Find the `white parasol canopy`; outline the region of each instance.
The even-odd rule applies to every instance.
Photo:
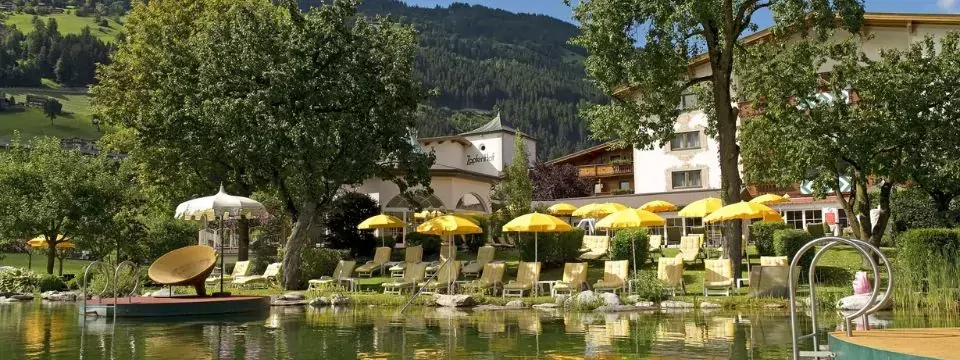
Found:
[[[225,294],[223,290],[224,268],[223,245],[223,220],[260,217],[264,218],[270,216],[264,205],[250,198],[230,195],[226,193],[221,183],[219,192],[215,195],[189,200],[178,205],[174,215],[176,219],[203,221],[210,221],[219,220],[219,233],[221,237],[219,245],[220,265],[220,295]]]
[[[186,220],[209,221],[234,219],[242,217],[247,218],[255,218],[264,217],[269,215],[264,205],[252,199],[246,197],[229,195],[225,191],[221,183],[219,192],[215,195],[195,199],[184,202],[177,206],[174,218]]]

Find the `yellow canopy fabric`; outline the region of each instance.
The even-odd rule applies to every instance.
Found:
[[[40,235],[32,239],[27,242],[29,246],[36,248],[47,248],[48,244],[44,236]],[[58,242],[56,247],[62,249],[69,248],[73,248],[76,246],[68,240],[63,240],[65,239],[63,235],[58,235]]]
[[[735,204],[729,205],[715,211],[702,219],[706,223],[712,223],[730,220],[736,220],[763,219],[776,217],[779,218],[779,213],[768,206],[761,204],[742,201]]]
[[[596,227],[600,229],[615,229],[634,228],[654,226],[662,226],[666,223],[665,219],[654,213],[649,211],[637,209],[626,209],[614,213],[605,217],[596,223]]]
[[[774,194],[764,194],[750,200],[749,202],[753,203],[766,204],[764,205],[772,204],[790,202],[789,194],[782,196]]]
[[[704,217],[723,207],[722,199],[710,197],[696,201],[688,205],[679,211],[678,215],[682,217]]]
[[[475,223],[465,218],[453,215],[444,215],[432,219],[421,224],[416,229],[417,232],[441,236],[475,234],[483,232],[481,228]]]
[[[414,217],[417,219],[428,219],[437,217],[445,215],[444,214],[444,213],[438,210],[424,210],[420,212],[414,213]]]
[[[573,212],[577,210],[577,207],[571,204],[565,203],[559,203],[551,206],[547,209],[549,213],[553,215],[564,216],[570,216]]]
[[[675,211],[678,209],[677,206],[669,202],[660,200],[654,200],[641,205],[638,209],[656,213],[657,212],[666,212]]]
[[[548,214],[534,213],[524,215],[520,216],[510,221],[502,227],[503,231],[520,232],[565,232],[573,230],[573,227],[565,221]]]
[[[375,229],[396,228],[400,228],[404,226],[404,222],[401,220],[393,216],[384,214],[380,214],[366,219],[357,226],[357,228],[362,230]]]
[[[589,204],[579,208],[571,214],[574,216],[584,218],[600,218],[621,210],[627,209],[627,206],[617,203],[595,203],[593,204]]]

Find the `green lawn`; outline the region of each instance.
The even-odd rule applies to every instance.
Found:
[[[49,17],[56,19],[59,30],[61,34],[79,34],[84,27],[89,27],[94,35],[104,42],[110,42],[115,40],[123,25],[109,18],[107,27],[101,27],[94,22],[94,17],[79,17],[71,13],[66,13],[62,14],[53,14],[46,16],[39,16],[45,23]],[[26,35],[35,30],[32,21],[33,15],[21,13],[17,13],[7,17],[5,24],[15,26]]]
[[[38,136],[51,136],[61,138],[74,138],[97,139],[101,136],[90,122],[88,116],[76,114],[65,114],[54,119],[52,124],[40,109],[31,108],[20,111],[0,113],[0,136],[12,135],[16,130],[20,131],[22,137],[26,139]]]
[[[91,114],[90,98],[85,91],[79,91],[61,90],[54,88],[2,88],[0,91],[8,95],[13,95],[18,103],[24,102],[27,94],[54,98],[64,105],[62,111],[69,113],[86,116]],[[48,79],[44,79],[45,85],[50,86],[56,83]]]
[[[27,268],[30,263],[30,259],[26,254],[20,253],[5,253],[3,258],[0,262],[0,266],[12,266],[16,267]],[[66,259],[63,264],[63,273],[80,274],[85,266],[91,261],[81,260],[74,260]],[[32,258],[32,263],[30,269],[41,274],[46,273],[46,263],[47,259],[45,254],[34,254]],[[59,268],[59,259],[54,265],[54,272],[57,273]]]

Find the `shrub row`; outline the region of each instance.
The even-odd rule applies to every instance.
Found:
[[[649,235],[645,229],[633,229],[629,230],[619,230],[611,240],[609,254],[612,260],[630,260],[632,264],[642,265],[648,259],[649,249]],[[632,260],[631,256],[634,252],[633,245],[635,245],[635,256]]]

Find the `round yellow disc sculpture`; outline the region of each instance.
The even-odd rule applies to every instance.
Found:
[[[193,286],[198,296],[205,296],[205,280],[215,267],[217,258],[216,250],[212,247],[200,245],[195,245],[176,249],[165,254],[152,263],[148,270],[149,277],[154,281],[163,285],[176,286]]]

